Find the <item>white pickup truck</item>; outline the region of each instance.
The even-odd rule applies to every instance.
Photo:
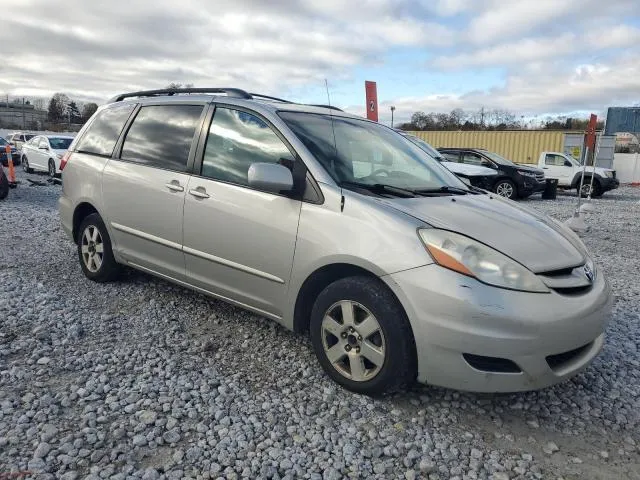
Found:
[[[558,179],[558,188],[565,189],[579,189],[583,167],[572,156],[557,152],[541,152],[538,162],[538,167],[544,170],[546,179]],[[605,192],[619,187],[619,181],[616,177],[616,172],[611,169],[590,166],[586,166],[583,185],[581,192],[582,196],[588,196],[590,192],[592,197],[599,197]],[[593,185],[593,190],[591,193],[591,176],[595,174]]]

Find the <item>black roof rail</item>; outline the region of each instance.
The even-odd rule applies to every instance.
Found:
[[[188,94],[200,94],[225,93],[229,96],[238,98],[251,99],[252,95],[241,89],[235,88],[211,88],[204,87],[200,88],[174,88],[150,90],[126,93],[114,97],[108,102],[110,103],[122,101],[127,98],[140,97],[150,97],[163,95]]]
[[[255,93],[248,94],[255,98],[260,98],[277,101],[278,102],[290,104],[294,103],[294,102],[276,97],[261,94]]]
[[[343,112],[343,110],[337,107],[329,105],[319,104],[310,104],[309,106],[325,108],[338,111]]]

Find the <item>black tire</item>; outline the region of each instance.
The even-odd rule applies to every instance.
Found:
[[[404,310],[390,290],[379,279],[363,276],[355,276],[338,280],[328,286],[319,294],[312,309],[310,327],[312,344],[319,362],[325,371],[336,383],[353,392],[369,395],[377,395],[402,389],[414,382],[417,374],[417,364],[415,344],[410,324]],[[323,336],[327,335],[323,328],[323,318],[340,301],[354,302],[366,308],[375,318],[380,328],[383,348],[384,355],[382,365],[372,378],[355,381],[341,373],[330,361],[325,350]],[[361,344],[375,341],[378,333],[363,340],[360,336]],[[344,353],[344,362],[350,364],[349,355],[356,352]],[[342,348],[338,343],[339,338],[335,335],[336,345]],[[365,367],[367,363],[374,365],[367,360],[363,360]],[[361,349],[357,347],[358,354]]]
[[[122,268],[115,260],[109,235],[104,223],[98,213],[87,215],[81,223],[78,229],[76,239],[78,256],[82,270],[86,277],[93,281],[101,283],[113,281],[117,279],[121,272]],[[93,232],[92,228],[97,229],[103,248],[101,260],[99,267],[96,263],[88,262],[91,266],[91,270],[86,262],[83,251],[83,238],[86,231]],[[94,250],[96,245],[94,241]],[[89,241],[89,249],[91,245]]]
[[[516,186],[514,182],[508,179],[499,179],[494,186],[494,192],[502,197],[514,200],[518,198],[518,194]],[[510,195],[507,195],[506,192],[511,192]],[[506,193],[499,193],[504,192]]]
[[[23,169],[25,173],[33,173],[33,171],[30,167],[28,162],[28,158],[24,154],[22,157],[22,163]]]
[[[604,193],[601,186],[600,182],[595,177],[593,180],[593,189],[591,192],[591,198],[597,198],[601,197]],[[580,183],[579,181],[576,187],[580,196],[583,198],[589,197],[588,191],[580,190]],[[583,187],[589,185],[591,181],[591,177],[585,177],[583,183]]]
[[[55,163],[53,159],[49,159],[48,164],[48,175],[52,178],[56,177],[56,170]]]
[[[9,190],[9,183],[4,171],[2,167],[0,165],[0,200],[4,199],[7,197]]]

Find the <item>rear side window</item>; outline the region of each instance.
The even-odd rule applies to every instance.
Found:
[[[142,107],[133,122],[124,140],[121,159],[145,165],[182,172],[186,171],[190,148],[204,107],[200,105],[160,105]]]
[[[221,107],[217,107],[209,131],[204,155],[201,176],[245,186],[248,186],[248,170],[252,163],[278,163],[292,169],[295,159],[285,144],[270,127],[266,122],[254,115],[241,111]]]
[[[76,151],[104,156],[111,156],[121,131],[129,117],[135,106],[134,104],[127,104],[106,109],[98,113],[96,117],[76,146]]]
[[[459,154],[456,152],[441,152],[441,156],[442,155],[446,161],[458,163],[459,161]]]

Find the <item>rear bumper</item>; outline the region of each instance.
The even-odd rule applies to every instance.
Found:
[[[70,200],[62,194],[58,201],[58,206],[61,223],[62,227],[64,231],[71,240],[75,242],[72,231],[73,229],[73,207]]]
[[[396,294],[407,311],[415,337],[418,361],[418,381],[443,387],[480,392],[499,392],[533,390],[549,386],[575,375],[589,364],[602,348],[612,300],[609,286],[602,274],[597,275],[594,285],[587,293],[579,295],[539,294],[504,290],[486,285],[435,265],[430,265],[382,277]],[[507,371],[485,366],[504,361],[515,367],[515,371]]]

